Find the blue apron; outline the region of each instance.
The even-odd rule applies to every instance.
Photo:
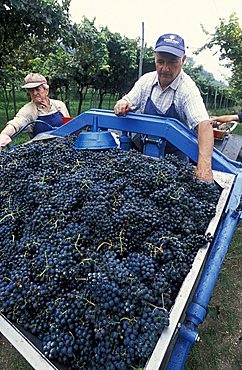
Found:
[[[155,105],[151,99],[152,92],[155,85],[153,85],[151,91],[150,95],[147,99],[146,104],[144,110],[144,114],[155,115],[162,117],[168,117],[176,119],[180,121],[181,120],[178,113],[177,113],[174,102],[173,101],[171,105],[166,112],[167,113],[162,113]],[[165,153],[166,154],[174,154],[180,159],[186,162],[188,162],[188,157],[182,152],[175,147],[175,146],[168,142],[166,142]]]
[[[36,122],[34,125],[33,132],[33,136],[35,136],[40,133],[44,132],[49,131],[52,129],[54,129],[61,126],[63,123],[63,119],[62,121],[63,115],[60,111],[57,111],[57,112],[47,115],[37,117],[37,120],[40,120],[48,124],[49,125],[45,125],[45,124],[40,122]]]

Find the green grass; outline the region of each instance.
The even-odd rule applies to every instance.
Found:
[[[1,370],[31,370],[33,369],[29,364],[9,342],[0,334],[0,366]]]
[[[234,129],[233,133],[238,135],[242,135],[242,124],[240,124],[242,123],[238,124],[236,128]]]

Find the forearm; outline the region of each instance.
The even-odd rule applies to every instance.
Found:
[[[222,123],[226,123],[232,121],[240,121],[239,115],[237,114],[232,114],[234,115],[230,114],[232,115],[225,115],[216,117],[212,117],[213,121],[216,121]]]
[[[237,114],[235,115],[229,115],[226,117],[227,116],[222,116],[222,121],[225,122],[234,121],[238,121],[239,119],[238,115]]]
[[[36,104],[32,102],[25,104],[20,110],[19,110],[14,118],[7,122],[6,129],[7,130],[11,130],[13,131],[9,131],[4,132],[11,135],[16,132],[17,132],[21,129],[28,123],[37,119],[38,115],[40,115],[38,112]],[[29,130],[29,128],[27,128],[27,133]]]
[[[201,122],[198,126],[198,161],[195,174],[201,181],[206,181],[213,182],[212,167],[212,156],[214,141],[213,133],[213,129],[211,125],[209,120]]]
[[[16,131],[13,125],[9,124],[2,130],[2,132],[0,133],[7,135],[11,138],[14,134]]]

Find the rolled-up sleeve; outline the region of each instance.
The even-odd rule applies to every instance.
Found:
[[[184,72],[181,77],[181,81],[177,90],[176,95],[176,99],[175,97],[177,108],[179,113],[182,118],[190,128],[195,129],[200,122],[210,119],[208,113],[202,97],[198,88],[194,81],[187,75]]]
[[[195,91],[191,94],[189,94],[184,102],[183,109],[183,114],[185,115],[188,126],[193,129],[201,122],[209,119],[209,116],[205,106],[202,98],[199,92],[200,91]]]
[[[21,108],[13,119],[7,122],[7,125],[11,125],[16,129],[14,130],[18,131],[26,124],[32,121],[37,119],[38,113],[37,114],[37,109],[33,103],[31,102],[25,105]],[[27,131],[31,131],[31,129],[30,127],[25,130]]]

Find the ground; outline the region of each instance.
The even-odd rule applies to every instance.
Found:
[[[0,333],[0,369],[3,370],[31,370],[32,368],[28,363],[16,350]]]

